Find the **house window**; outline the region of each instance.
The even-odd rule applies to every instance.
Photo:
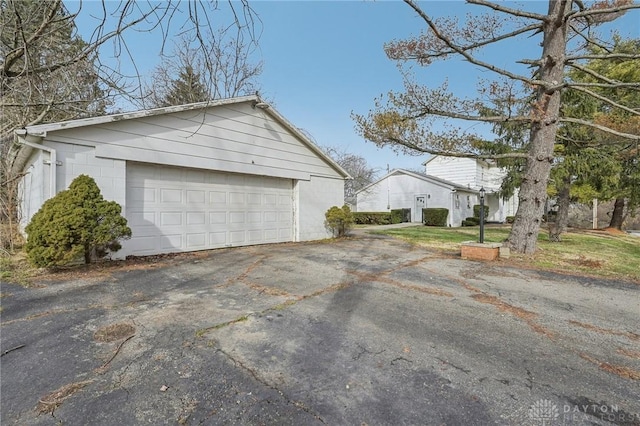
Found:
[[[471,207],[471,202],[469,194],[466,198],[467,198],[467,208],[470,209]]]
[[[455,203],[455,208],[458,209],[460,208],[460,199],[459,194],[456,194]]]

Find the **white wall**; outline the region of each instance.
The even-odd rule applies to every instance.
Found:
[[[331,236],[324,225],[326,211],[333,206],[343,207],[344,201],[344,180],[340,179],[315,176],[311,176],[310,181],[297,181],[294,190],[294,196],[295,200],[294,205],[296,221],[296,241],[307,241],[327,238]]]
[[[410,208],[412,212],[412,221],[421,222],[421,214],[416,205],[416,197],[421,196],[426,197],[426,208],[448,208],[450,213],[446,224],[453,226],[461,226],[461,220],[468,216],[459,219],[460,215],[464,215],[466,210],[456,211],[452,188],[436,183],[399,172],[389,176],[357,195],[357,212],[379,212],[388,211],[387,206],[391,209]],[[463,205],[466,209],[466,197]]]
[[[470,186],[472,189],[477,184],[478,172],[475,159],[437,156],[431,159],[425,166],[425,173],[463,186]]]
[[[459,227],[462,225],[462,221],[468,217],[473,217],[473,205],[478,203],[477,197],[474,193],[458,190],[454,193],[452,193],[452,207],[450,207],[450,213],[449,217],[450,221],[450,226],[455,227]]]
[[[20,225],[22,229],[28,224],[33,216],[40,208],[44,202],[45,196],[49,195],[44,193],[46,187],[48,193],[49,183],[48,167],[52,167],[43,165],[44,155],[42,151],[34,149],[24,168],[26,175],[22,177],[20,183],[21,215],[21,221]],[[43,172],[45,167],[47,167],[47,173]]]
[[[124,213],[126,198],[126,161],[95,157],[95,147],[85,145],[69,144],[52,141],[47,141],[43,144],[56,150],[58,161],[63,163],[57,167],[57,191],[66,190],[76,177],[83,174],[93,177],[101,191],[104,198],[111,201],[115,201],[120,204]]]

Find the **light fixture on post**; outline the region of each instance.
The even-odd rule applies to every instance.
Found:
[[[484,206],[485,194],[485,190],[482,186],[479,191],[480,199],[480,215],[479,220],[480,232],[479,241],[480,243],[484,243]]]

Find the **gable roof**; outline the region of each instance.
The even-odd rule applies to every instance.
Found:
[[[263,102],[257,94],[248,96],[220,99],[182,105],[164,107],[85,118],[66,121],[29,126],[15,131],[16,136],[26,137],[28,135],[43,138],[50,132],[116,122],[193,110],[214,108],[220,106],[252,102],[254,108],[258,108],[270,116],[299,139],[319,157],[327,163],[342,176],[347,179],[352,178],[343,168],[324,152],[308,137],[271,106]],[[20,157],[25,157],[25,162],[33,148],[22,144],[21,151],[28,151],[21,153]]]
[[[394,175],[404,174],[424,181],[447,187],[453,189],[475,193],[478,192],[465,186],[460,185],[444,179],[429,175],[417,172],[415,172],[403,169],[394,169],[388,173],[384,176],[379,179],[356,192],[356,194],[365,191],[371,187],[377,184]]]

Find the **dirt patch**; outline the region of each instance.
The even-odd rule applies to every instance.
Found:
[[[585,267],[593,269],[600,269],[604,265],[604,261],[588,258],[582,255],[581,255],[576,259],[572,259],[567,262],[578,266]]]
[[[78,279],[91,280],[103,280],[110,277],[115,272],[126,271],[147,270],[167,266],[175,262],[185,262],[202,259],[210,255],[210,251],[202,251],[200,252],[178,253],[171,253],[136,257],[132,256],[124,260],[110,260],[106,259],[87,265],[83,264],[48,270],[44,269],[39,270],[37,277],[38,281],[47,281],[51,282],[66,281]]]
[[[631,358],[640,359],[640,351],[633,351],[622,348],[618,348],[617,351],[619,353],[626,356]]]
[[[596,365],[601,369],[610,373],[615,374],[623,378],[634,380],[640,380],[640,371],[635,370],[629,367],[611,364],[607,362],[602,362],[581,352],[580,357]]]
[[[125,323],[116,323],[101,328],[97,330],[94,334],[94,340],[101,342],[111,342],[126,338],[134,334],[136,329],[132,325]]]
[[[553,340],[555,337],[555,333],[539,324],[535,320],[538,316],[538,314],[509,304],[494,296],[489,295],[485,293],[476,293],[471,296],[474,300],[495,306],[501,311],[506,312],[516,317],[525,321],[534,332],[545,336]]]
[[[484,293],[474,294],[470,297],[482,303],[490,304],[497,307],[501,311],[509,313],[519,318],[526,320],[530,320],[536,318],[538,314],[506,303],[497,297],[489,295]]]
[[[401,268],[394,268],[394,269],[374,274],[372,273],[363,273],[352,270],[345,271],[348,273],[355,276],[359,281],[370,281],[388,284],[400,288],[438,296],[450,297],[454,297],[453,294],[438,288],[414,285],[410,285],[404,284],[396,280],[383,276]],[[401,267],[413,264],[417,264],[423,260],[421,258],[420,260],[401,265]]]
[[[623,231],[615,228],[611,228],[609,227],[602,230],[604,231],[604,232],[611,235],[626,235],[626,232]]]
[[[593,325],[573,320],[569,320],[568,322],[573,325],[577,326],[593,331],[604,334],[614,335],[626,337],[632,340],[640,340],[640,335],[630,332],[606,329]]]
[[[36,408],[37,414],[51,414],[61,405],[63,401],[71,396],[89,384],[93,382],[93,380],[89,380],[87,381],[79,382],[68,384],[60,388],[48,395],[40,399]]]

